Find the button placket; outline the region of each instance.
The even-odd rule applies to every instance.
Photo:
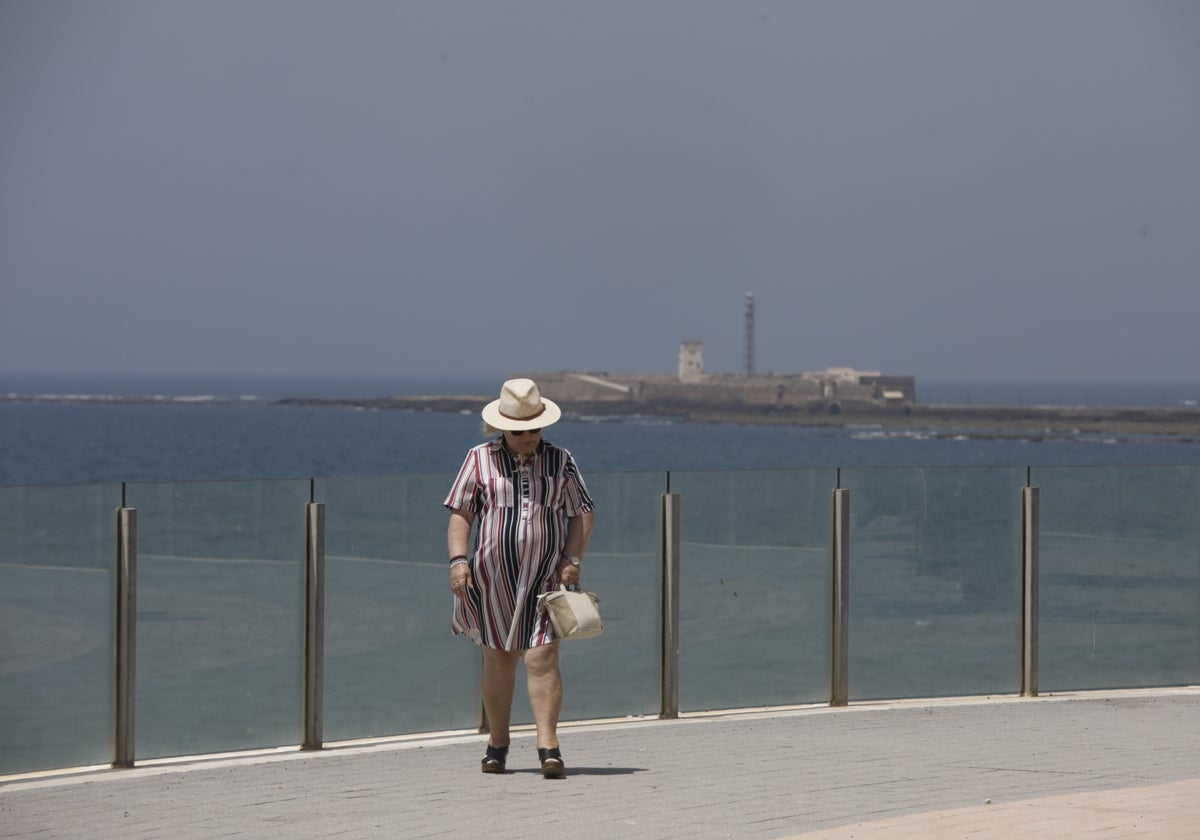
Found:
[[[531,511],[532,482],[531,467],[529,464],[525,464],[520,469],[519,488],[521,509],[520,514],[521,520],[526,522],[530,519]]]

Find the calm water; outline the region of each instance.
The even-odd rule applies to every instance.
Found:
[[[48,393],[247,397],[240,404],[168,403],[151,405],[0,403],[0,484],[72,483],[446,473],[457,469],[465,450],[481,440],[478,415],[274,406],[269,403],[278,396],[371,396],[395,393],[487,393],[497,388],[493,380],[199,380],[22,378],[0,378],[0,393]],[[1082,435],[1061,437],[1035,436],[1001,439],[968,431],[946,435],[906,430],[770,427],[673,423],[649,418],[607,423],[560,422],[546,438],[573,451],[585,472],[709,468],[1095,464],[1200,464],[1200,445],[1168,438]],[[1200,386],[1098,386],[1086,386],[1093,400],[1108,404],[1181,404],[1200,391]],[[1045,400],[1047,385],[973,385],[971,399],[978,404]],[[946,393],[946,401],[970,401],[952,396],[958,385],[926,385],[926,391]],[[1070,396],[1071,386],[1054,386],[1057,393]]]

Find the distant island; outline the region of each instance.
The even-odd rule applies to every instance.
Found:
[[[1168,435],[1177,440],[1200,442],[1200,407],[1028,406],[917,404],[915,378],[843,367],[798,374],[704,374],[696,342],[684,342],[679,374],[611,374],[606,372],[580,371],[513,373],[536,380],[543,393],[560,403],[566,419],[587,422],[618,422],[648,417],[671,422],[915,429],[947,436],[1035,438],[1082,434],[1100,434],[1130,436]],[[409,396],[315,397],[296,396],[266,401],[251,397],[84,394],[6,394],[0,394],[0,402],[156,405],[296,406],[475,414],[495,396],[482,394]]]
[[[605,371],[569,371],[514,373],[509,376],[535,379],[543,393],[563,405],[565,418],[583,422],[618,422],[652,418],[661,422],[887,428],[910,429],[942,436],[1013,437],[1036,441],[1041,437],[1095,434],[1129,436],[1163,435],[1186,442],[1200,442],[1200,407],[1192,401],[1172,407],[918,404],[915,376],[843,367],[797,373],[759,372],[754,363],[754,295],[748,292],[745,303],[745,333],[743,370],[736,374],[705,371],[702,341],[681,341],[676,374],[616,374]],[[297,406],[476,414],[495,394],[332,397],[299,396],[267,400],[253,396],[100,394],[0,394],[0,402],[154,405]]]
[[[649,418],[674,422],[843,427],[881,427],[917,430],[944,436],[1011,437],[1033,440],[1043,437],[1094,434],[1130,436],[1167,435],[1185,442],[1200,442],[1200,407],[1193,404],[1174,407],[1070,406],[1041,405],[1031,406],[917,404],[915,376],[841,367],[797,373],[759,372],[754,365],[754,294],[745,295],[745,332],[743,370],[736,374],[706,372],[702,341],[686,340],[680,343],[676,374],[615,374],[604,371],[569,371],[514,373],[509,376],[534,379],[543,393],[563,406],[565,418],[585,422],[617,422]],[[289,397],[265,403],[271,405],[476,414],[495,394],[352,397]],[[83,402],[95,404],[155,404],[264,405],[254,397],[141,395],[0,394],[0,402]]]
[[[668,418],[677,422],[845,427],[850,426],[906,428],[954,433],[970,429],[973,436],[1097,434],[1170,435],[1200,440],[1200,407],[1125,407],[925,405],[915,403],[915,380],[911,377],[835,368],[818,373],[745,376],[718,374],[690,378],[667,375],[622,375],[599,372],[532,372],[511,374],[535,379],[543,393],[561,403],[567,419],[600,422],[642,417]],[[281,405],[332,406],[364,409],[459,413],[474,413],[495,396],[473,395],[389,396],[373,398],[292,398],[276,401]]]
[[[843,427],[882,427],[918,430],[948,436],[1033,438],[1085,434],[1134,436],[1168,435],[1177,440],[1200,442],[1200,407],[1192,405],[1173,407],[1067,406],[1043,405],[1025,406],[917,404],[915,376],[841,367],[797,373],[756,372],[753,359],[753,295],[746,295],[746,356],[741,374],[711,373],[704,370],[703,344],[699,341],[681,341],[676,374],[617,374],[601,371],[520,372],[509,375],[536,380],[542,393],[560,403],[567,419],[585,422],[616,422],[649,418],[676,422]],[[99,404],[272,405],[476,414],[494,395],[480,394],[408,396],[316,397],[297,396],[265,401],[253,397],[60,394],[9,394],[0,394],[0,402],[83,403]]]
[[[971,437],[990,437],[1083,434],[1166,435],[1200,442],[1200,407],[996,406],[929,404],[878,405],[818,398],[798,404],[759,404],[725,400],[633,399],[592,399],[564,396],[546,386],[545,392],[561,402],[565,419],[589,422],[614,422],[648,416],[678,422],[845,427],[862,426],[930,430],[948,435],[969,431]],[[268,405],[476,414],[494,395],[466,394],[458,395],[354,397],[291,397],[270,401]],[[246,397],[141,395],[25,394],[0,394],[0,403],[76,403],[98,405],[193,405],[260,406],[265,403]],[[546,381],[546,375],[533,373],[535,381]]]
[[[815,402],[799,407],[751,406],[725,403],[684,405],[679,403],[647,401],[634,404],[611,401],[563,400],[564,419],[595,422],[616,421],[627,418],[658,417],[679,422],[842,427],[867,426],[941,431],[950,434],[971,429],[974,437],[1002,437],[1011,432],[1024,436],[1077,434],[1172,435],[1200,441],[1200,408],[1099,407],[911,405],[897,406],[852,406],[831,413],[829,403]],[[340,407],[367,410],[398,410],[473,414],[494,397],[483,395],[461,395],[453,396],[404,396],[369,398],[289,398],[276,401],[280,405]]]

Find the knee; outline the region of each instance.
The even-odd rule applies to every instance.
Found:
[[[506,675],[515,673],[519,658],[519,653],[492,649],[485,649],[483,661],[483,670],[486,675]]]
[[[559,666],[557,642],[527,650],[524,657],[525,667],[528,674],[533,677],[539,677],[558,673]]]

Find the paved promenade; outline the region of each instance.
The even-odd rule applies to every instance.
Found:
[[[0,838],[416,838],[794,838],[838,840],[930,838],[1200,838],[1200,688],[1017,698],[921,701],[691,717],[678,721],[639,721],[566,725],[560,732],[569,776],[545,781],[538,772],[532,734],[517,734],[504,776],[479,773],[483,736],[455,734],[335,747],[313,755],[292,750],[69,775],[0,778]]]

